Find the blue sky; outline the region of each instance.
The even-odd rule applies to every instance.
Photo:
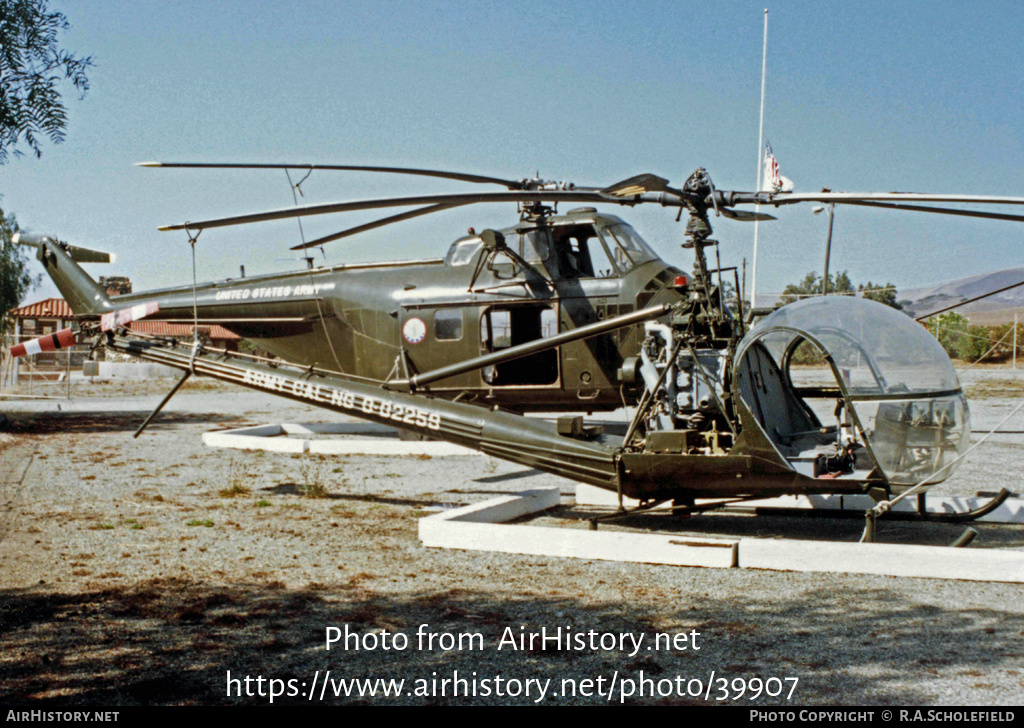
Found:
[[[140,160],[298,162],[415,166],[517,178],[534,175],[599,186],[650,171],[680,184],[699,165],[724,189],[751,189],[755,182],[764,2],[745,2],[313,2],[93,2],[50,0],[72,23],[63,45],[95,59],[85,100],[67,95],[70,122],[65,144],[45,146],[41,160],[28,154],[0,168],[0,203],[25,228],[118,254],[115,266],[90,266],[95,275],[129,275],[139,290],[191,282],[191,258],[184,233],[157,232],[158,225],[292,205],[284,173],[164,170],[133,167]],[[799,190],[920,191],[1024,195],[1024,43],[1024,3],[928,2],[790,2],[770,4],[766,130],[781,167]],[[832,268],[848,270],[854,282],[891,281],[907,288],[1024,263],[1024,229],[1021,224],[844,208],[837,211]],[[514,207],[488,204],[406,222],[328,246],[326,263],[440,256],[467,227],[501,227],[515,223]],[[299,240],[295,221],[206,231],[197,247],[199,277],[205,279],[283,270],[301,265],[286,248]],[[822,266],[827,220],[807,207],[779,211],[779,221],[762,225],[758,291],[774,291]],[[380,175],[319,172],[304,183],[305,203],[468,189],[454,182]],[[619,210],[666,260],[690,267],[673,210]],[[725,265],[750,261],[753,226],[721,219],[715,227]],[[322,217],[304,222],[307,239],[375,217]]]

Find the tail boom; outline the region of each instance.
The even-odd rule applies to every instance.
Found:
[[[35,247],[37,251],[36,257],[42,264],[58,289],[73,311],[77,314],[102,314],[115,310],[106,293],[81,267],[77,261],[86,262],[105,262],[113,260],[113,256],[65,244],[52,237],[17,233],[13,239],[14,243]]]

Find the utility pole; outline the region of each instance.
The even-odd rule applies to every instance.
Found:
[[[827,295],[828,291],[830,256],[831,243],[833,230],[834,214],[834,203],[829,203],[828,210],[829,215],[828,220],[828,226],[824,267],[824,271],[822,287],[822,295]],[[814,208],[814,214],[819,212],[824,208]]]
[[[742,262],[742,271],[741,292],[740,294],[744,309],[747,309],[746,300],[746,259],[747,258],[743,257]]]
[[[764,165],[764,141],[763,130],[766,76],[767,41],[768,35],[768,9],[764,8],[764,17],[761,93],[759,132],[756,183],[756,192],[760,192],[762,184],[762,169]],[[755,218],[754,227],[754,234],[751,289],[751,311],[757,306],[756,297],[759,223]],[[755,205],[755,212],[759,210],[759,205]]]

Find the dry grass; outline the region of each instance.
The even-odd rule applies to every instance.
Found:
[[[325,483],[327,464],[324,457],[320,455],[301,459],[298,466],[300,475],[298,480],[303,487],[304,496],[311,498],[328,498],[330,494]]]
[[[229,467],[228,482],[227,486],[218,492],[221,497],[230,498],[251,495],[251,488],[247,485],[250,475],[234,458],[231,458]]]
[[[971,399],[1011,398],[1018,399],[1024,398],[1024,380],[1007,378],[1005,379],[987,379],[983,381],[968,385],[965,389],[966,396]]]

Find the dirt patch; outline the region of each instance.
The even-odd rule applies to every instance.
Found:
[[[216,450],[202,445],[201,433],[230,422],[324,421],[323,412],[257,395],[213,392],[178,395],[144,436],[133,440],[131,417],[144,409],[132,398],[78,401],[56,413],[52,403],[21,404],[6,413],[22,429],[9,431],[0,456],[0,700],[36,705],[267,704],[269,698],[228,679],[273,678],[300,690],[329,675],[334,681],[313,702],[329,704],[534,704],[538,694],[496,694],[494,679],[550,681],[543,704],[606,704],[607,696],[584,695],[578,687],[646,678],[658,680],[727,678],[799,678],[793,698],[730,694],[713,704],[1019,704],[1024,698],[1024,662],[1018,648],[1024,629],[1024,605],[1019,586],[825,574],[801,574],[684,568],[428,549],[417,538],[418,519],[436,510],[528,488],[556,485],[563,489],[563,508],[547,517],[580,528],[587,513],[572,505],[572,483],[481,456],[432,458],[350,456],[322,461],[271,453]],[[1008,440],[964,466],[943,488],[964,494],[1014,483],[1022,465],[1019,444]],[[697,632],[700,649],[633,650],[628,643],[575,649],[573,643],[528,641],[542,630],[627,636],[639,640]],[[701,533],[740,528],[752,535],[797,537],[811,527],[749,517],[727,524],[699,516],[676,528]],[[359,694],[348,681],[369,677],[411,681],[401,695]],[[624,695],[620,689],[611,702],[704,704],[703,694]],[[488,694],[454,696],[432,680],[455,679],[491,680]],[[325,649],[328,628],[347,628],[361,647]],[[879,529],[883,539],[914,542],[914,533],[895,521]],[[1008,403],[987,399],[974,410],[980,419],[997,416]],[[859,525],[825,526],[835,539],[857,539]],[[407,649],[382,649],[385,633],[410,639]],[[670,527],[658,517],[633,526],[662,530]],[[420,627],[434,642],[422,649],[415,644]],[[320,484],[324,498],[307,497],[309,481]],[[987,540],[988,547],[1019,548],[1017,542]],[[309,702],[297,693],[274,702]]]

